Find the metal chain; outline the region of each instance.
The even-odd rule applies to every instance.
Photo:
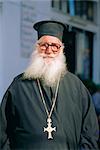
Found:
[[[39,80],[38,78],[37,81],[39,89],[41,95],[42,101],[44,105],[48,118],[51,118],[52,113],[55,106],[56,101],[57,99],[57,95],[59,86],[60,78],[59,78],[56,89],[54,98],[52,106],[50,112],[48,111],[45,100],[43,94]]]

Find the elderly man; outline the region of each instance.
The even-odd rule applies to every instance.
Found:
[[[41,21],[35,24],[34,28],[38,33],[38,39],[35,45],[34,51],[33,51],[30,64],[27,68],[22,74],[17,76],[7,90],[2,101],[1,108],[1,122],[2,128],[1,146],[2,150],[6,150],[10,149],[15,150],[77,150],[81,149],[88,150],[88,149],[97,150],[99,145],[97,145],[99,132],[98,129],[98,125],[94,107],[92,103],[90,95],[88,91],[79,79],[74,75],[67,70],[66,64],[65,57],[63,53],[64,46],[62,42],[63,33],[66,28],[64,24],[60,22],[46,20],[48,21]]]

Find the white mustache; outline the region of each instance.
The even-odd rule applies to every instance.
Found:
[[[44,58],[55,58],[55,55],[53,54],[48,55],[50,54],[46,55],[48,54],[42,54],[41,52],[40,56]]]

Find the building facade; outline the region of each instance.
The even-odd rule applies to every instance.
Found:
[[[33,24],[38,21],[48,19],[54,20],[58,20],[66,24],[67,30],[64,37],[66,61],[68,65],[68,69],[72,72],[80,76],[84,79],[90,78],[96,83],[100,83],[100,26],[100,21],[99,17],[100,11],[100,1],[98,0],[83,1],[69,0],[46,0],[30,1],[32,0],[24,1],[16,1],[10,0],[6,1],[0,2],[0,75],[1,73],[0,80],[0,96],[1,98],[14,77],[15,76],[23,71],[28,65],[30,56],[33,50],[33,45],[37,38],[37,33],[33,29]]]

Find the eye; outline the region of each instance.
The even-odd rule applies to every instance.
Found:
[[[40,43],[39,45],[41,49],[45,50],[46,49],[48,45],[45,43]]]
[[[60,49],[61,45],[55,43],[52,43],[51,47],[52,45],[52,50],[56,51]]]
[[[41,50],[45,50],[49,47],[51,47],[52,51],[55,52],[59,51],[59,50],[61,46],[60,44],[56,43],[49,43],[51,44],[47,43],[38,43],[41,49]]]

